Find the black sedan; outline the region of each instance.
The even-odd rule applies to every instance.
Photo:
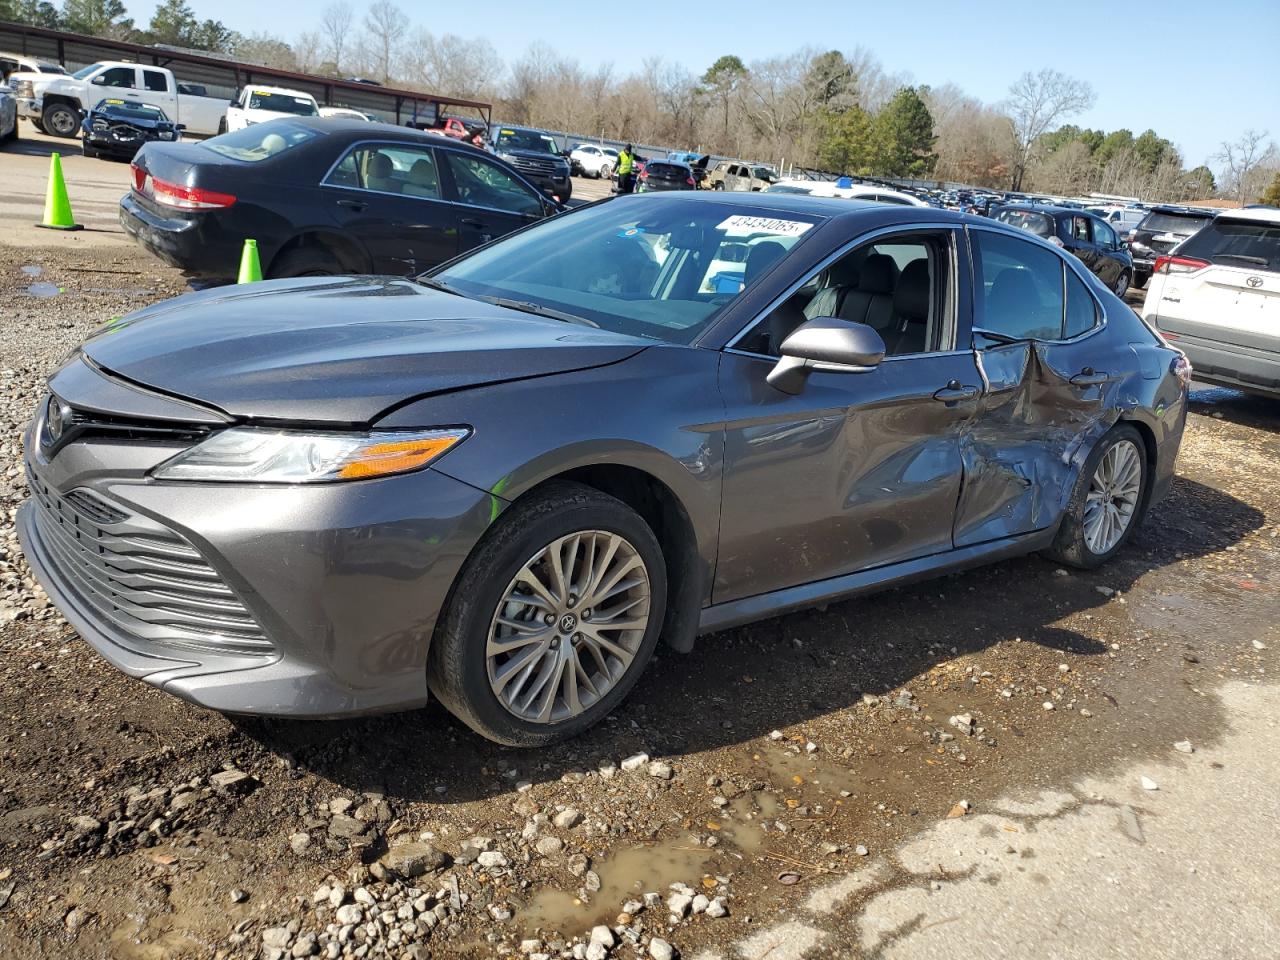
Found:
[[[1081,209],[1038,204],[994,206],[988,215],[1000,222],[1028,231],[1074,254],[1119,297],[1123,298],[1133,279],[1133,265],[1127,245],[1103,219]]]
[[[120,201],[120,223],[144,247],[191,276],[219,281],[235,278],[244,239],[255,238],[267,278],[365,273],[412,275],[563,209],[508,164],[458,140],[396,126],[330,118],[295,118],[268,121],[197,143],[149,144],[135,157],[132,190]]]
[[[676,190],[697,190],[697,182],[693,168],[686,163],[669,160],[652,160],[647,163],[638,178],[637,192],[652,192]]]
[[[177,140],[182,127],[172,121],[160,108],[134,100],[108,98],[102,100],[87,114],[82,123],[83,140],[82,147],[83,155],[92,158],[106,156],[122,159],[132,159],[145,143]]]
[[[482,734],[507,745],[539,746],[586,730],[625,698],[660,641],[687,652],[700,634],[1036,550],[1086,570],[1114,558],[1170,484],[1185,422],[1189,366],[1066,251],[998,223],[925,208],[773,194],[693,191],[622,197],[584,206],[473,252],[414,280],[380,277],[298,279],[193,293],[111,322],[57,370],[23,445],[31,496],[16,521],[33,572],[81,636],[124,672],[207,707],[238,713],[329,715],[421,706],[431,695]],[[737,267],[736,291],[713,281]]]

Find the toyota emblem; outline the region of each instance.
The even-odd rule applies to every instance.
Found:
[[[1256,276],[1251,276],[1246,279],[1247,285],[1252,288],[1257,288],[1263,285],[1263,278]]]
[[[65,412],[62,405],[55,396],[50,396],[47,402],[46,415],[46,427],[49,439],[55,443],[61,439],[66,425],[65,420]]]

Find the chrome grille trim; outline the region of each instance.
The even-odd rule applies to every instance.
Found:
[[[251,613],[194,546],[173,531],[148,518],[126,513],[82,488],[61,495],[28,468],[27,475],[35,506],[35,525],[58,573],[101,617],[140,641],[237,653],[270,654],[274,648]]]

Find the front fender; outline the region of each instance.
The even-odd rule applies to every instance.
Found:
[[[462,390],[417,401],[395,411],[377,424],[387,428],[467,423],[475,433],[432,467],[491,494],[495,513],[541,483],[585,466],[616,465],[640,470],[664,484],[688,514],[709,585],[718,539],[723,456],[723,405],[715,385],[719,355],[712,351],[681,347],[655,346],[617,363],[586,370]]]

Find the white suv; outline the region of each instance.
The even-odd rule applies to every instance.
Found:
[[[608,178],[616,166],[618,155],[616,150],[591,144],[581,144],[574,148],[570,155],[571,164],[577,167],[587,176],[597,178]]]
[[[1174,345],[1185,351],[1193,366],[1195,379],[1280,398],[1280,208],[1248,208],[1226,211],[1156,261],[1142,315]]]

